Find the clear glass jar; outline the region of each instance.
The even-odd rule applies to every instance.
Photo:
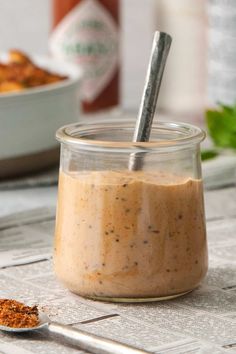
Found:
[[[159,123],[153,125],[150,142],[131,143],[134,129],[134,122],[112,122],[85,125],[77,124],[67,126],[57,130],[57,138],[61,143],[61,153],[58,200],[56,223],[54,264],[57,277],[73,292],[86,297],[114,301],[152,301],[172,298],[186,293],[197,287],[207,272],[207,251],[203,191],[201,176],[200,143],[206,136],[202,130],[191,125],[180,123]],[[139,170],[134,170],[134,165],[138,166]]]

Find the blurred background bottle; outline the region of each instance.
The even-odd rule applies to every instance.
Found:
[[[191,121],[197,123],[202,122],[203,112],[205,108],[207,59],[207,35],[206,0],[155,0],[155,27],[172,35],[173,41],[164,76],[158,105],[164,113],[176,115],[178,119]]]
[[[51,53],[57,58],[77,63],[81,68],[83,72],[83,81],[81,90],[82,106],[84,112],[94,112],[113,107],[119,104],[119,28],[120,0],[53,0],[53,31],[51,35],[49,44]]]
[[[226,104],[235,104],[236,98],[236,59],[235,61],[236,53],[236,0],[208,0],[208,11],[209,27],[208,34],[209,44],[208,67],[209,74],[208,77],[208,101],[210,105],[214,105],[218,102]]]

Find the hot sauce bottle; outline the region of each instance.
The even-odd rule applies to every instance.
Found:
[[[59,59],[70,61],[76,63],[82,68],[83,74],[83,81],[81,91],[83,112],[95,112],[99,110],[109,108],[118,105],[119,101],[119,0],[53,0],[53,30],[49,42],[50,50],[53,56]]]

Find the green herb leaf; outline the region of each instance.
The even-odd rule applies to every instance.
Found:
[[[208,128],[209,133],[215,145],[220,147],[236,149],[236,106],[228,106],[220,104],[219,110],[208,110],[206,113],[206,120]]]
[[[201,157],[202,161],[208,160],[214,158],[218,156],[220,154],[215,150],[204,150],[202,151],[201,152]]]

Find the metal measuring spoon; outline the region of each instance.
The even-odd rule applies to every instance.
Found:
[[[155,31],[152,47],[151,54],[148,66],[143,93],[136,123],[135,130],[133,138],[133,142],[145,142],[149,141],[150,134],[154,115],[155,113],[157,101],[166,62],[171,44],[172,40],[171,36],[167,33]],[[137,170],[142,168],[143,162],[143,157],[144,153],[135,153],[130,156],[129,165],[129,170]]]
[[[52,321],[43,313],[39,313],[39,323],[37,326],[30,328],[16,328],[5,326],[0,325],[0,330],[7,332],[14,333],[28,332],[31,333],[37,330],[44,330],[44,333],[52,334],[56,336],[69,344],[94,354],[151,354],[149,352],[135,348],[126,344],[121,343],[116,341],[92,334],[86,332],[82,330],[58,323]]]

